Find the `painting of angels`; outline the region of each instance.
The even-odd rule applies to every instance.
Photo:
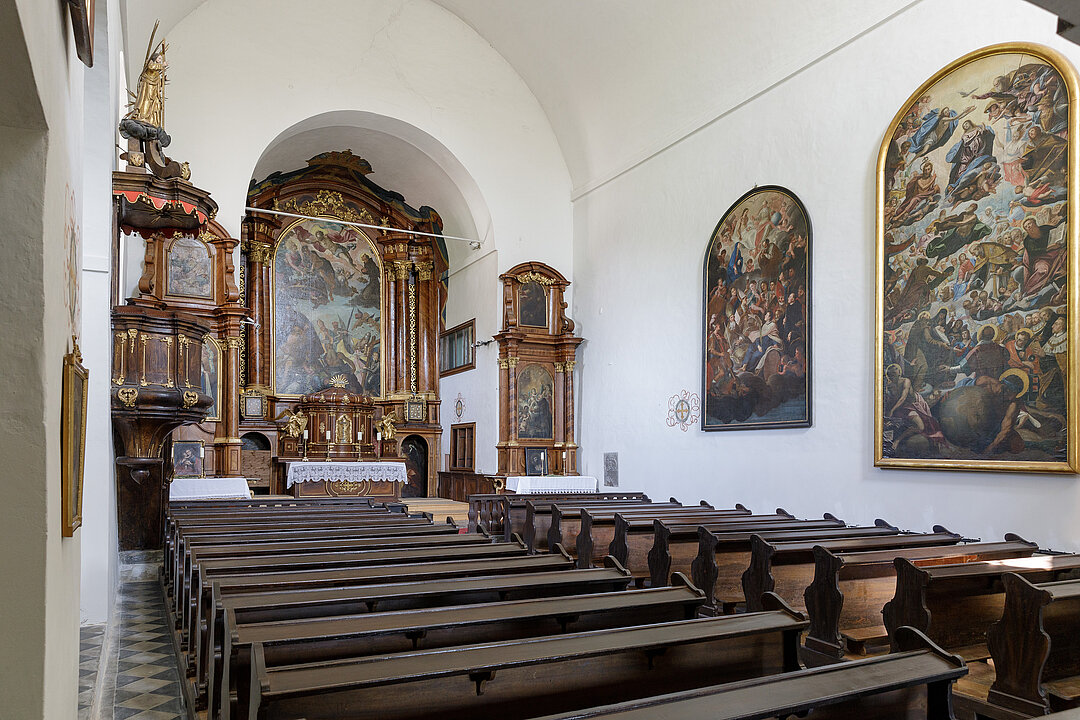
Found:
[[[729,208],[712,233],[704,262],[703,385],[704,411],[702,415],[702,430],[720,430],[807,427],[811,423],[810,362],[810,263],[811,229],[808,213],[795,195],[778,185],[752,189]]]
[[[345,375],[349,392],[371,396],[381,396],[381,270],[374,247],[368,238],[356,228],[327,220],[308,219],[296,222],[281,235],[275,253],[273,266],[274,334],[274,376],[276,392],[281,395],[299,395],[314,392],[327,386],[334,375]]]
[[[1067,62],[1046,48],[1011,45],[982,49],[946,67],[911,96],[886,134],[878,161],[878,261],[876,464],[884,466],[1047,471],[1075,469],[1075,448],[1070,448],[1072,393],[1069,340],[1075,314],[1070,297],[1070,261],[1077,248],[1069,208],[1075,168],[1070,166],[1076,84]]]

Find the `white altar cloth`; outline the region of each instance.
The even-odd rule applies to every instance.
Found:
[[[204,478],[174,478],[170,485],[169,501],[225,499],[249,499],[253,496],[245,478],[239,477],[206,477]]]
[[[542,492],[547,493],[575,493],[598,492],[598,482],[595,477],[587,476],[550,476],[507,476],[506,481],[506,489],[521,494]]]
[[[286,487],[291,488],[295,483],[326,481],[349,481],[353,482],[374,481],[407,483],[405,464],[401,462],[313,462],[293,461],[287,463],[287,472]]]

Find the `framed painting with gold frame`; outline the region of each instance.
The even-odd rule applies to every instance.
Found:
[[[64,357],[62,381],[61,416],[61,478],[62,486],[61,501],[63,512],[63,537],[72,537],[75,530],[81,526],[87,408],[88,370],[82,366],[82,358],[76,343],[73,351]]]
[[[1036,472],[1078,472],[1077,437],[1078,389],[1076,365],[1078,271],[1078,169],[1077,114],[1080,91],[1075,70],[1061,54],[1036,44],[1012,43],[985,47],[958,59],[932,76],[909,97],[888,127],[878,155],[876,210],[875,460],[878,467]]]

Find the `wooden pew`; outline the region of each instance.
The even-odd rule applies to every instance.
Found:
[[[188,609],[193,608],[200,588],[207,588],[208,584],[218,577],[299,571],[311,571],[445,561],[461,561],[479,559],[501,559],[525,556],[526,548],[521,543],[488,543],[463,547],[449,546],[434,546],[415,548],[391,548],[345,552],[312,553],[215,559],[193,563],[190,585],[185,589]]]
[[[770,530],[761,530],[757,532],[729,532],[722,526],[699,528],[699,550],[690,567],[692,581],[706,593],[707,601],[705,609],[710,612],[728,614],[744,603],[745,597],[741,582],[742,573],[749,567],[752,535],[757,534],[768,540],[779,541],[835,539],[897,535],[900,530],[881,521],[873,527],[834,527],[818,529]]]
[[[1053,710],[1075,709],[1080,707],[1080,581],[1072,580],[1034,584],[1016,573],[1005,573],[1001,579],[1006,593],[1002,618],[987,630],[987,642],[993,661],[996,677],[986,696],[988,703],[1029,715],[1043,715]]]
[[[433,524],[424,520],[418,520],[413,524],[398,524],[355,527],[353,523],[344,523],[340,526],[327,526],[240,532],[225,530],[220,532],[180,535],[170,557],[168,577],[177,578],[180,571],[190,572],[190,565],[187,557],[188,549],[199,545],[248,544],[276,541],[313,539],[378,537],[389,536],[442,535],[458,534],[458,529],[451,525]]]
[[[758,720],[777,717],[803,717],[808,713],[813,720],[917,720],[954,720],[950,699],[952,685],[967,671],[961,658],[946,653],[915,631],[902,632],[903,649],[891,655],[801,671],[646,698],[640,700],[540,718],[535,720]]]
[[[463,605],[399,612],[366,614],[322,619],[310,619],[234,625],[233,614],[226,614],[223,672],[217,694],[213,682],[210,686],[210,713],[216,712],[218,700],[228,696],[242,703],[239,716],[223,707],[222,718],[245,717],[249,689],[251,644],[262,643],[267,667],[329,660],[469,644],[495,642],[566,633],[693,619],[705,596],[680,575],[680,586],[648,590],[635,590],[564,597],[527,599],[487,604]]]
[[[187,649],[189,656],[188,666],[200,680],[198,691],[201,699],[205,690],[207,654],[210,647],[209,627],[219,598],[229,595],[278,591],[352,586],[461,577],[529,573],[573,569],[574,562],[564,551],[558,554],[491,559],[429,562],[425,563],[409,562],[400,564],[272,573],[221,575],[200,589],[199,597],[191,627]]]
[[[587,509],[563,511],[560,507],[553,510],[551,527],[548,536],[549,547],[554,539],[565,545],[573,538],[576,552],[572,553],[579,559],[579,566],[586,568],[609,553],[615,546],[620,520],[624,528],[635,522],[639,527],[648,526],[655,520],[673,524],[690,524],[739,523],[751,527],[763,523],[772,523],[780,521],[779,516],[773,515],[754,516],[738,508],[731,510],[715,510],[707,505],[669,510],[652,510],[645,508],[625,509]],[[620,548],[619,553],[628,556],[628,549]],[[558,540],[561,536],[566,541]]]
[[[572,511],[578,511],[583,508],[594,509],[613,509],[648,508],[653,510],[681,508],[685,506],[672,498],[668,503],[644,503],[633,501],[610,501],[590,502],[564,498],[556,501],[545,501],[525,500],[525,517],[522,536],[531,552],[542,552],[553,546],[547,543],[556,508],[562,514]],[[576,540],[562,533],[563,540],[559,543],[566,547],[572,546]]]
[[[655,544],[655,524],[658,522],[665,526],[679,524],[667,518],[662,519],[648,518],[627,518],[617,513],[614,520],[614,536],[608,547],[608,553],[615,557],[634,575],[636,582],[644,582],[649,580],[651,576],[648,563],[648,554]],[[795,519],[786,514],[769,514],[753,515],[748,510],[744,514],[730,518],[731,522],[743,521],[750,522],[773,522],[794,521]],[[741,504],[736,504],[736,510],[747,510]]]
[[[902,533],[884,536],[837,539],[822,539],[786,541],[768,540],[757,534],[751,537],[750,561],[741,578],[747,610],[753,611],[759,607],[760,597],[765,592],[775,592],[793,607],[801,611],[805,610],[804,595],[813,580],[815,568],[814,548],[819,546],[836,551],[878,550],[955,545],[961,541],[962,537],[937,524],[933,533]]]
[[[479,604],[538,598],[559,597],[625,591],[630,581],[629,574],[612,559],[604,569],[570,570],[391,583],[364,586],[215,596],[213,616],[209,631],[206,675],[196,678],[204,684],[211,677],[220,683],[226,620],[232,627],[249,624],[302,620],[313,622],[317,619],[368,613],[385,613],[453,605]]]
[[[903,557],[895,558],[896,588],[893,598],[883,607],[882,613],[885,625],[891,637],[896,627],[907,625],[919,629],[937,644],[969,661],[986,659],[990,656],[985,644],[985,634],[990,625],[1001,617],[1004,605],[1004,589],[1000,576],[1007,572],[1016,573],[1035,583],[1080,578],[1080,555],[1037,555],[1032,557],[925,567],[918,567]]]
[[[689,572],[693,561],[698,556],[700,541],[699,527],[704,527],[711,530],[713,526],[706,524],[679,524],[668,522],[653,522],[653,543],[647,554],[651,584],[655,586],[666,585],[673,572]],[[776,508],[777,522],[791,521],[801,528],[809,529],[820,528],[843,528],[847,525],[841,520],[827,513],[819,520],[800,520],[781,508]]]
[[[499,494],[474,494],[469,496],[469,531],[474,532],[478,527],[482,527],[492,535],[504,534],[504,538],[508,539],[515,532],[524,535],[525,501],[529,499],[548,500],[571,497],[584,501],[595,500],[615,501],[620,500],[651,502],[646,494],[639,492],[615,492],[597,493],[543,493],[518,495],[513,493]]]
[[[804,599],[810,622],[810,628],[805,639],[806,661],[818,664],[842,659],[845,654],[865,654],[867,645],[887,641],[888,635],[882,620],[881,609],[894,594],[896,583],[895,557],[903,557],[917,566],[963,563],[1030,556],[1039,548],[1014,534],[1007,534],[1005,543],[972,543],[964,545],[854,552],[835,552],[819,545],[813,549],[815,562],[814,579],[805,592]]]
[[[289,719],[324,720],[346,716],[352,720],[422,718],[456,720],[495,717],[505,720],[523,720],[540,712],[565,711],[698,687],[717,677],[743,678],[797,669],[797,635],[807,626],[800,616],[787,609],[722,618],[709,618],[488,644],[478,644],[356,659],[273,668],[266,667],[264,646],[257,642],[252,647],[250,720]]]

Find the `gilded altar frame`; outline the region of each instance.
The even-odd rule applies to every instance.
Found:
[[[890,122],[879,150],[876,168],[875,219],[876,257],[875,318],[874,465],[882,468],[963,470],[1042,473],[1080,473],[1080,449],[1077,432],[1080,415],[1080,375],[1077,362],[1077,341],[1080,336],[1080,317],[1078,313],[1080,294],[1080,218],[1076,213],[1080,207],[1080,114],[1080,85],[1076,71],[1062,54],[1050,48],[1032,43],[1017,42],[992,45],[964,55],[936,72],[910,95]],[[1067,413],[1065,428],[1066,449],[1064,461],[1011,461],[980,459],[898,458],[884,457],[885,309],[886,217],[886,163],[894,133],[916,103],[938,83],[956,71],[974,62],[996,55],[1021,54],[1046,63],[1056,70],[1064,83],[1068,96],[1066,201],[1067,281],[1067,309],[1068,357],[1065,402]]]

